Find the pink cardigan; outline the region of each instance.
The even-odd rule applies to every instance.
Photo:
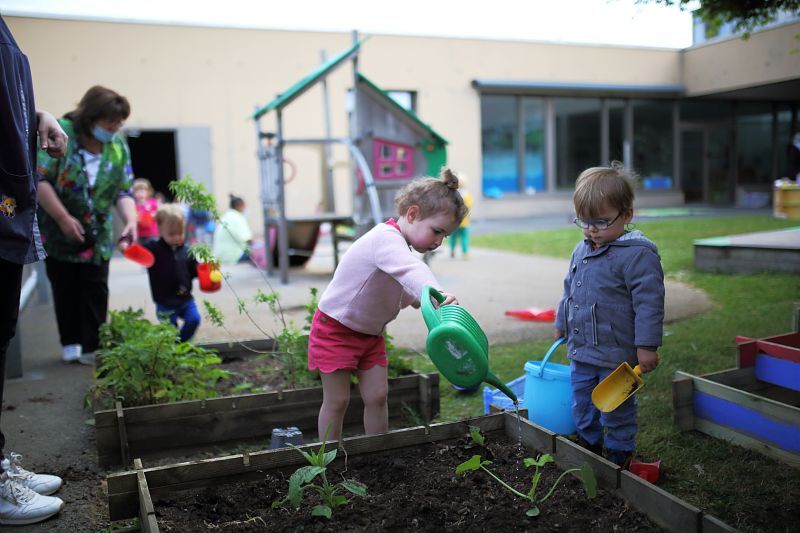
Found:
[[[438,289],[439,285],[430,269],[419,259],[413,255],[405,239],[396,227],[385,222],[376,226],[352,244],[343,257],[329,285],[324,292],[319,303],[320,310],[351,329],[365,334],[380,335],[388,323],[397,317],[401,309],[411,305],[418,308],[421,288],[428,284]]]

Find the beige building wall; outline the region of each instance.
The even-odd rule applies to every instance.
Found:
[[[780,26],[755,33],[747,40],[735,37],[684,50],[683,80],[689,96],[697,96],[756,86],[798,78],[800,74],[800,42],[796,37],[800,32],[800,23]]]
[[[214,28],[7,17],[6,21],[31,62],[38,106],[59,116],[72,108],[89,86],[102,83],[128,97],[133,107],[127,127],[146,129],[190,127],[210,127],[213,190],[222,209],[226,208],[228,192],[243,195],[250,205],[249,216],[254,229],[261,227],[255,129],[249,117],[254,109],[297,82],[319,64],[321,49],[331,56],[351,46],[350,34]],[[682,82],[682,61],[686,62],[695,91],[712,88],[721,76],[701,78],[706,49],[684,54],[676,50],[377,35],[366,40],[360,53],[360,70],[383,89],[418,91],[418,115],[447,140],[449,165],[469,177],[472,191],[479,192],[481,172],[480,95],[471,85],[473,79],[644,85],[674,85]],[[321,148],[313,146],[292,147],[286,153],[298,165],[298,177],[287,185],[287,210],[290,215],[312,214],[321,200]],[[486,200],[476,193],[475,218],[524,216],[571,210],[570,193],[564,192]],[[323,136],[322,93],[318,86],[291,104],[284,112],[284,135],[288,138]],[[333,136],[347,136],[346,91],[352,84],[352,70],[348,64],[329,77],[329,96]],[[347,153],[341,147],[334,152],[337,212],[350,214],[350,173]],[[682,202],[682,195],[642,195],[641,205]],[[274,128],[274,111],[263,120],[266,131]],[[781,61],[797,65],[800,57]]]

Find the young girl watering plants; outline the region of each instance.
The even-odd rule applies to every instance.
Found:
[[[657,348],[661,345],[664,313],[664,276],[656,246],[639,231],[629,231],[626,227],[633,219],[633,176],[615,161],[611,167],[596,167],[587,169],[578,177],[573,199],[576,216],[574,222],[583,232],[584,238],[573,251],[556,319],[556,339],[566,334],[573,392],[573,414],[581,446],[600,455],[604,447],[607,458],[618,465],[627,466],[635,447],[637,405],[634,395],[613,411],[603,414],[592,404],[591,395],[593,388],[622,363],[638,364],[643,373],[653,371],[658,364]]]
[[[448,169],[443,169],[440,178],[426,177],[412,181],[398,192],[395,203],[399,217],[376,226],[356,241],[344,255],[331,282],[323,294],[312,322],[309,338],[308,365],[310,370],[319,369],[323,388],[323,400],[318,419],[319,437],[337,441],[341,436],[343,419],[349,402],[351,373],[358,377],[360,393],[364,403],[364,427],[367,434],[385,432],[388,428],[387,396],[388,392],[387,361],[383,332],[386,325],[396,317],[401,309],[410,305],[418,308],[423,285],[439,286],[431,270],[411,252],[411,248],[421,253],[438,249],[445,237],[455,231],[466,214],[467,209],[458,191],[458,178]],[[454,296],[445,294],[443,305],[458,303]]]

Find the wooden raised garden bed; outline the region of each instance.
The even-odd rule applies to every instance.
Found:
[[[682,430],[694,429],[754,450],[795,467],[800,467],[800,332],[762,339],[747,341],[739,345],[739,368],[697,376],[676,371],[673,387],[674,416],[677,427]]]
[[[508,526],[500,529],[525,530],[536,528],[538,523],[547,529],[579,530],[583,526],[571,525],[569,514],[562,523],[543,522],[525,516],[525,507],[515,506],[502,490],[495,495],[498,484],[486,476],[466,479],[449,467],[432,479],[426,465],[450,460],[450,456],[467,457],[473,453],[492,453],[489,448],[465,448],[468,444],[464,438],[470,425],[478,426],[489,441],[495,439],[500,444],[494,447],[497,469],[511,456],[536,456],[536,452],[553,454],[557,466],[563,470],[589,463],[602,491],[597,504],[590,503],[572,480],[546,504],[544,515],[558,513],[561,506],[576,505],[586,530],[593,529],[592,524],[606,523],[608,531],[618,522],[631,520],[627,526],[636,529],[654,529],[654,524],[671,531],[687,532],[708,531],[734,531],[722,522],[598,456],[591,454],[569,441],[510,413],[500,413],[464,421],[403,429],[379,435],[347,438],[342,441],[346,454],[340,452],[331,466],[333,477],[345,466],[348,476],[366,477],[374,474],[381,481],[367,482],[369,500],[355,500],[335,513],[330,523],[321,518],[310,519],[311,530],[335,530],[406,529],[412,527],[427,531],[438,521],[448,521],[442,531],[485,526],[480,517],[489,514],[492,519],[503,518]],[[224,507],[240,513],[241,521],[229,521],[222,524],[248,530],[279,530],[286,527],[285,520],[307,520],[308,509],[269,510],[270,499],[286,489],[288,474],[306,463],[296,449],[284,448],[144,469],[137,459],[135,470],[108,476],[109,514],[112,521],[138,519],[139,527],[146,532],[159,532],[158,516],[171,512],[193,514],[197,508],[214,515]],[[532,471],[525,469],[514,459],[512,468],[518,471],[515,483],[529,482]],[[389,507],[386,523],[375,525],[373,515],[381,505]],[[405,456],[420,448],[424,458],[409,465]],[[401,486],[403,492],[387,503],[384,494],[394,489],[393,485]],[[262,513],[254,511],[244,499],[254,494]],[[404,485],[412,476],[422,484],[428,484],[426,488]],[[320,443],[300,447],[307,451],[316,451]],[[611,517],[597,517],[609,507],[613,507]],[[631,516],[631,507],[648,518]],[[449,505],[449,513],[439,510],[440,505]],[[205,523],[206,527],[223,527],[219,524]],[[468,500],[459,501],[455,491]],[[519,441],[527,451],[518,448]]]
[[[281,427],[295,426],[305,433],[307,441],[316,435],[318,413],[322,400],[322,387],[300,389],[222,397],[202,400],[123,408],[118,401],[115,409],[95,412],[96,441],[99,466],[106,467],[117,465],[130,466],[132,458],[166,456],[214,449],[216,446],[260,442],[269,445],[271,429]],[[426,423],[438,416],[440,405],[438,372],[390,378],[388,400],[390,425],[409,425],[409,417],[417,417]],[[362,427],[363,404],[356,385],[351,386],[351,399],[344,423],[346,432],[360,431]]]

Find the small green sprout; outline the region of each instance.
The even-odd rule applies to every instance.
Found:
[[[304,492],[308,489],[315,491],[321,496],[322,503],[312,507],[311,516],[320,516],[330,519],[335,508],[349,502],[348,498],[339,492],[347,491],[357,496],[365,497],[367,490],[365,485],[354,480],[346,480],[332,485],[328,480],[326,473],[328,464],[336,458],[337,449],[325,452],[325,441],[317,452],[306,452],[292,445],[305,457],[309,465],[298,468],[290,477],[287,497],[272,502],[272,509],[279,508],[288,501],[297,509],[300,505]],[[311,483],[321,475],[321,484]]]
[[[469,426],[470,436],[475,443],[480,446],[485,446],[485,438],[482,434],[480,428],[476,426]]]
[[[553,484],[549,491],[542,497],[537,497],[536,493],[541,477],[541,468],[554,461],[551,454],[543,454],[536,459],[526,458],[522,461],[526,467],[535,467],[535,471],[532,477],[531,487],[527,494],[520,492],[501,479],[487,468],[492,462],[488,460],[483,460],[480,455],[474,455],[456,468],[456,473],[459,474],[472,471],[483,470],[508,490],[517,496],[529,501],[534,505],[525,513],[529,516],[534,517],[540,514],[539,505],[546,501],[552,494],[563,477],[572,472],[579,472],[588,498],[596,497],[597,483],[593,471],[589,465],[585,464],[580,468],[569,469],[563,472]],[[470,429],[475,441],[475,436]]]

